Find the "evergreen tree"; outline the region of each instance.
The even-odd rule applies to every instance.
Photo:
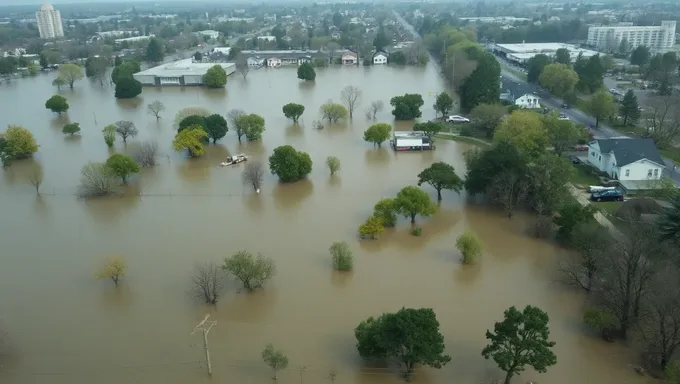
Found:
[[[500,75],[501,71],[499,63],[491,53],[484,53],[478,61],[477,67],[465,81],[460,88],[459,92],[461,101],[461,109],[466,112],[471,111],[475,106],[485,103],[494,103],[498,101],[500,96]]]
[[[619,107],[619,113],[623,118],[624,127],[630,123],[633,124],[640,118],[640,112],[636,96],[632,90],[628,90],[623,99]]]
[[[147,46],[146,51],[146,60],[153,63],[158,63],[162,61],[164,57],[164,48],[159,40],[155,38],[151,38]]]
[[[551,62],[550,58],[546,55],[542,54],[538,54],[527,61],[527,65],[528,69],[527,74],[527,82],[534,84],[538,83],[541,74],[546,66]]]

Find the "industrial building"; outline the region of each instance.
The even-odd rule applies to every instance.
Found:
[[[393,138],[389,141],[395,151],[418,151],[435,149],[431,145],[429,137],[422,131],[394,131]]]
[[[203,81],[203,77],[209,69],[215,65],[219,65],[223,67],[228,76],[235,72],[235,64],[231,63],[206,63],[194,62],[192,58],[171,62],[173,63],[164,64],[133,74],[133,77],[144,85],[155,85],[159,86],[172,85],[202,85]]]
[[[539,54],[543,54],[553,58],[557,50],[563,48],[568,50],[570,54],[572,62],[580,55],[586,58],[599,54],[599,52],[581,48],[573,44],[553,43],[522,43],[518,44],[495,44],[492,49],[495,53],[505,57],[508,60],[520,64],[525,62]]]
[[[36,21],[40,37],[44,39],[53,39],[59,37],[63,37],[64,35],[60,11],[54,9],[52,5],[46,3],[41,6],[39,11],[36,14]]]
[[[645,46],[654,52],[664,53],[672,49],[675,44],[676,21],[662,21],[660,26],[637,26],[627,25],[605,26],[591,26],[588,30],[588,35],[587,44],[599,48],[616,50],[624,39],[629,43],[631,48],[633,49],[639,46]]]

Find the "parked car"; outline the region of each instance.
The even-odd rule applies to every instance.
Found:
[[[607,190],[591,193],[591,200],[596,202],[607,201],[623,201],[624,197],[623,193],[617,189]]]
[[[470,121],[469,119],[462,116],[456,115],[451,115],[447,117],[446,120],[447,123],[462,124],[470,123]]]
[[[577,157],[573,155],[569,155],[568,158],[572,164],[580,164],[581,162],[581,160]]]
[[[584,144],[582,145],[576,145],[572,146],[572,149],[575,151],[588,151],[589,148],[588,145],[584,145]]]
[[[567,117],[564,113],[560,113],[558,117],[558,120],[570,120],[569,117]]]
[[[572,107],[569,104],[565,103],[563,103],[562,106],[563,109],[569,109]]]

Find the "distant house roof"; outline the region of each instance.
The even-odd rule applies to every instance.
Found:
[[[388,54],[386,52],[382,51],[379,51],[377,52],[372,56],[375,57],[379,55],[381,55],[385,57],[388,57]]]
[[[354,58],[357,58],[357,54],[353,52],[349,51],[344,53],[343,52],[342,57],[350,56]]]
[[[601,153],[608,153],[613,152],[616,158],[618,167],[627,165],[643,159],[647,159],[660,165],[665,165],[665,163],[652,139],[616,138],[611,139],[600,139],[596,140]]]

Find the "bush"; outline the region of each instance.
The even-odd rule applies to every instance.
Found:
[[[240,251],[225,259],[222,269],[242,282],[244,288],[250,291],[261,287],[270,278],[275,274],[275,266],[273,260],[262,255],[255,256],[251,253],[246,251]]]
[[[616,317],[608,311],[600,308],[589,308],[584,313],[583,320],[585,324],[599,331],[603,339],[607,341],[613,341],[613,331],[616,327]]]
[[[329,250],[332,257],[332,262],[334,269],[341,271],[350,271],[353,267],[353,256],[351,250],[346,242],[334,242],[331,246]]]
[[[203,77],[203,84],[210,88],[220,88],[224,87],[227,83],[227,75],[225,69],[220,65],[215,65],[209,69]]]
[[[62,132],[65,134],[73,135],[74,134],[80,132],[80,130],[79,123],[69,123],[71,124],[67,124],[62,128]]]
[[[475,134],[475,129],[472,124],[469,124],[462,127],[461,127],[459,132],[460,136],[471,137],[473,137]]]
[[[337,157],[332,156],[328,156],[326,161],[326,165],[327,165],[330,171],[331,175],[333,175],[338,171],[339,171],[341,166],[340,161]]]
[[[58,95],[54,95],[45,102],[45,107],[53,112],[60,114],[67,111],[69,108],[67,101],[63,96]]]
[[[10,125],[4,135],[4,147],[3,152],[9,157],[13,159],[19,159],[29,157],[38,150],[38,146],[32,133],[24,127],[14,125]]]
[[[420,227],[416,227],[411,230],[411,234],[414,236],[421,236],[422,230]]]
[[[482,244],[475,234],[469,231],[466,231],[456,239],[456,248],[461,252],[462,256],[462,260],[464,264],[469,264],[473,263],[477,257],[481,255],[483,248]]]
[[[115,88],[115,97],[119,99],[126,99],[133,98],[141,94],[142,90],[142,84],[138,81],[133,78],[129,77],[122,77],[117,81]]]
[[[92,162],[87,164],[82,168],[81,173],[80,185],[78,191],[78,195],[82,198],[100,197],[102,196],[117,195],[121,194],[120,187],[120,178],[115,174],[105,164]]]
[[[282,182],[292,182],[297,181],[307,176],[312,171],[312,161],[308,153],[295,150],[292,146],[285,145],[275,148],[273,153],[269,158],[269,163],[272,174],[276,174]]]

